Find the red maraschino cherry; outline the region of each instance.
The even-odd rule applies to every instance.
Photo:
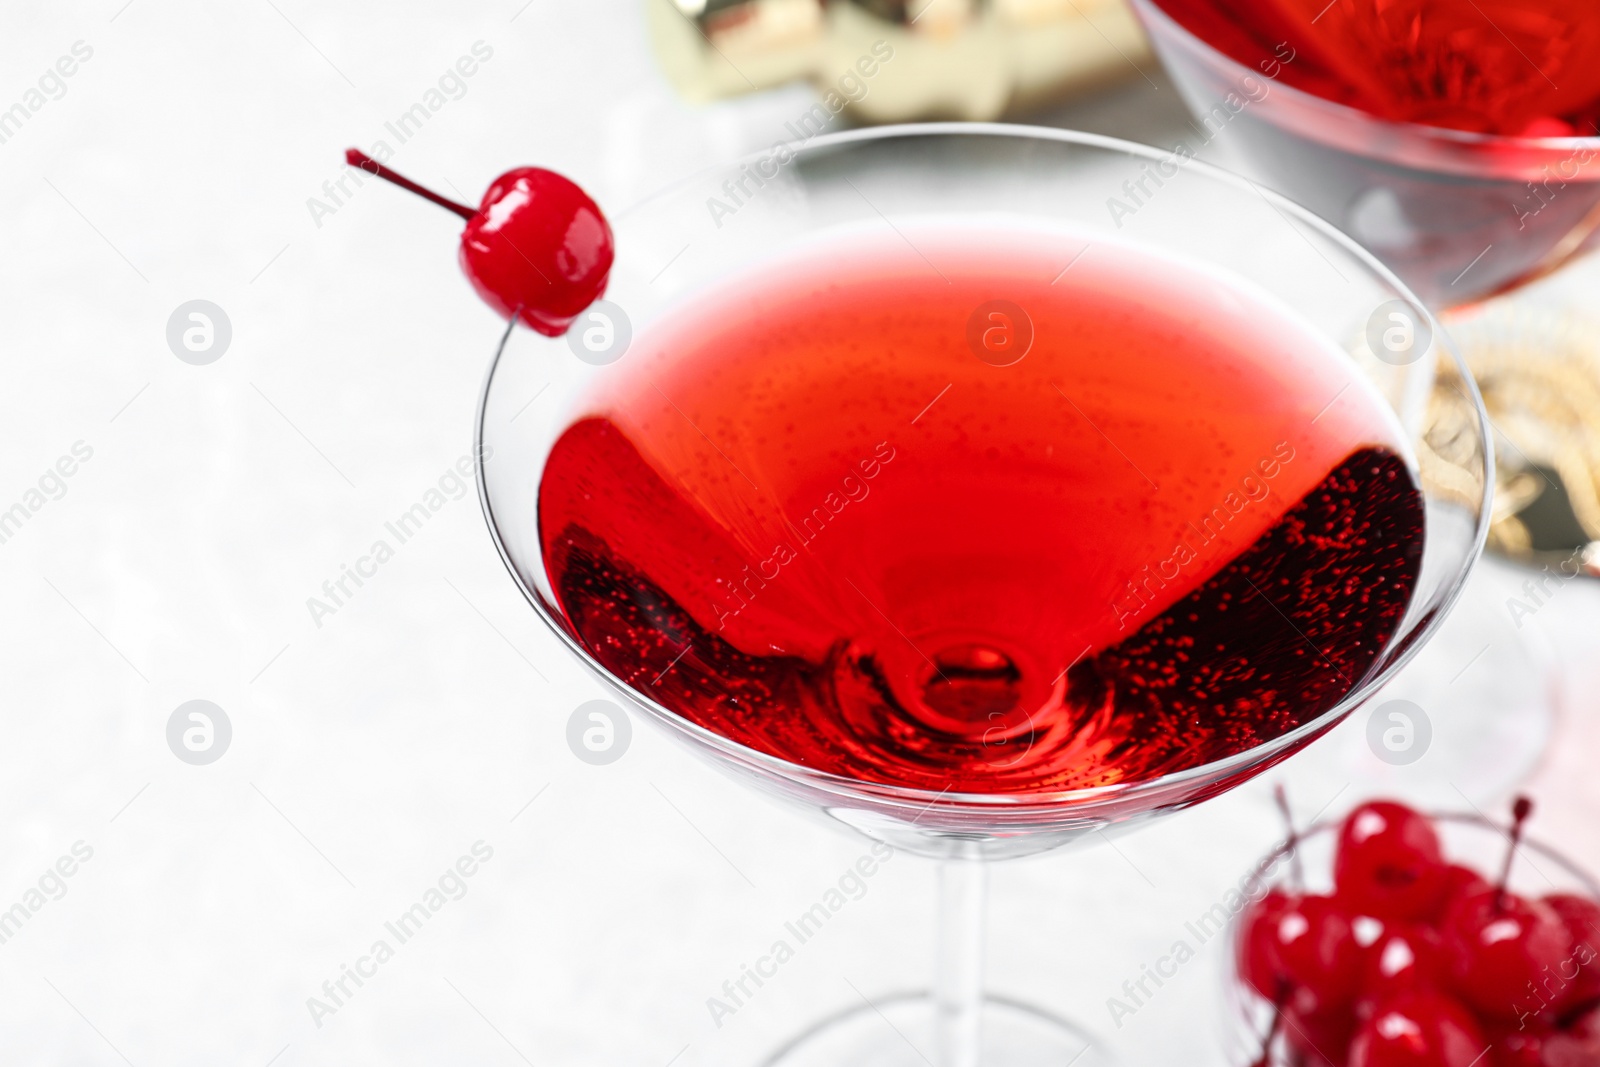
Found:
[[[1446,913],[1441,932],[1455,990],[1465,1002],[1489,1019],[1512,1020],[1549,1011],[1559,1011],[1570,1000],[1564,992],[1555,1003],[1546,1002],[1535,992],[1544,989],[1546,976],[1558,973],[1572,953],[1572,939],[1560,915],[1546,903],[1517,896],[1507,889],[1510,869],[1533,803],[1526,798],[1518,798],[1514,808],[1514,822],[1506,860],[1498,885],[1456,898]]]
[[[1355,1018],[1347,1011],[1341,1010],[1304,1013],[1290,1009],[1283,1012],[1282,1026],[1285,1042],[1292,1054],[1290,1061],[1304,1067],[1346,1067],[1351,1042],[1355,1032]]]
[[[1364,958],[1361,992],[1363,1014],[1370,1014],[1370,1009],[1404,993],[1439,988],[1447,976],[1441,935],[1431,927],[1421,924],[1396,924],[1386,929]]]
[[[1244,981],[1267,1001],[1276,1002],[1286,998],[1284,987],[1287,982],[1279,960],[1277,942],[1277,924],[1286,912],[1298,905],[1300,899],[1273,888],[1260,900],[1251,905],[1245,913],[1237,945],[1237,969]]]
[[[525,166],[504,173],[489,186],[476,210],[427,190],[354,148],[346,151],[346,162],[409,190],[467,219],[461,240],[460,259],[464,272],[481,297],[506,319],[514,316],[531,328],[550,337],[562,335],[581,312],[604,293],[614,256],[613,238],[608,223],[595,202],[569,179],[549,170]]]
[[[1348,816],[1341,828],[1335,861],[1337,896],[1355,913],[1373,916],[1385,922],[1423,919],[1436,907],[1445,887],[1445,869],[1439,837],[1429,819],[1404,805],[1388,801],[1373,801],[1358,807]]]
[[[1353,932],[1351,917],[1334,898],[1309,895],[1295,899],[1280,911],[1268,930],[1266,947],[1275,959],[1277,973],[1288,996],[1282,1001],[1290,1011],[1302,1016],[1326,1015],[1349,1006],[1358,990],[1364,953]]]
[[[1436,912],[1430,919],[1437,924],[1456,899],[1490,887],[1488,880],[1472,869],[1458,865],[1450,865],[1445,870],[1443,877],[1443,888]]]
[[[1362,1026],[1351,1045],[1348,1067],[1472,1067],[1483,1062],[1488,1048],[1477,1023],[1468,1011],[1444,995],[1434,992],[1421,991],[1402,995],[1381,1005]]]

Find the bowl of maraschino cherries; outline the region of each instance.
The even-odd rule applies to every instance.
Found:
[[[1233,928],[1234,970],[1246,1031],[1237,1062],[1255,1067],[1600,1067],[1600,885],[1558,853],[1523,836],[1533,803],[1519,797],[1508,827],[1476,815],[1425,815],[1393,800],[1364,803],[1341,821],[1322,824],[1286,841],[1257,867],[1251,893]]]

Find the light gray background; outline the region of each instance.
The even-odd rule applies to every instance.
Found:
[[[351,144],[367,147],[478,39],[494,56],[393,160],[403,171],[471,201],[501,169],[534,162],[567,172],[607,204],[622,204],[694,165],[769,143],[808,97],[803,87],[696,111],[677,103],[654,68],[636,0],[312,4],[301,0],[29,0],[0,12],[0,108],[12,104],[78,39],[95,55],[0,151],[1,509],[13,504],[80,439],[94,455],[1,550],[0,909],[11,906],[80,839],[94,854],[0,951],[0,1057],[7,1065],[614,1064],[748,1064],[813,1017],[870,995],[922,984],[930,961],[931,869],[899,857],[740,1013],[714,1028],[704,1000],[755,957],[863,851],[863,844],[748,794],[640,723],[627,756],[609,767],[581,764],[563,742],[571,709],[602,694],[537,623],[502,570],[471,495],[452,501],[335,615],[314,626],[305,603],[470,449],[471,408],[500,326],[455,267],[456,219],[373,181],[317,226],[307,208]],[[1116,843],[999,867],[993,875],[991,982],[1110,1033],[1131,1063],[1210,1062],[1221,1019],[1221,951],[1212,944],[1118,1032],[1105,1002],[1215,901],[1278,831],[1265,781],[1232,796]],[[1451,807],[1496,800],[1504,785],[1440,757],[1393,769],[1365,752],[1362,720],[1280,770],[1303,817],[1377,788],[1402,788]],[[319,1029],[306,1004],[479,839],[495,851],[454,900]],[[1600,866],[1592,825],[1600,795],[1584,764],[1600,738],[1578,705],[1559,722],[1557,754],[1538,775],[1542,831]],[[1102,100],[1063,110],[1056,119],[1168,142],[1182,134],[1174,94],[1154,71]],[[232,748],[211,766],[185,765],[166,748],[166,720],[189,699],[214,700],[232,719]],[[233,321],[231,349],[208,367],[181,363],[164,340],[170,312],[192,298],[215,301]],[[1571,589],[1535,621],[1560,633],[1597,611],[1595,591]],[[1436,746],[1452,731],[1446,678],[1473,686],[1469,655],[1437,663]],[[1571,687],[1593,692],[1592,650],[1571,639]]]

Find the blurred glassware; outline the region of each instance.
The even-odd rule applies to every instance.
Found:
[[[1459,336],[1470,371],[1495,383],[1484,395],[1495,428],[1499,480],[1492,549],[1536,566],[1573,559],[1582,572],[1593,574],[1600,519],[1596,501],[1600,475],[1600,371],[1593,334],[1580,319],[1477,307],[1482,301],[1526,287],[1600,244],[1600,136],[1514,137],[1392,121],[1297,88],[1281,77],[1298,56],[1289,41],[1253,69],[1181,26],[1158,0],[1131,0],[1154,48],[1197,119],[1196,129],[1208,144],[1221,138],[1266,185],[1289,196],[1350,234],[1393,269]],[[1453,417],[1448,395],[1440,394],[1434,407],[1446,433]]]
[[[1280,78],[1298,55],[1289,41],[1279,45],[1280,53],[1256,67],[1245,66],[1182,27],[1154,0],[1132,0],[1156,51],[1208,136],[1226,135],[1264,181],[1351,234],[1399,274],[1433,308],[1456,307],[1525,285],[1600,242],[1600,136],[1511,137],[1387,120],[1296,88]]]

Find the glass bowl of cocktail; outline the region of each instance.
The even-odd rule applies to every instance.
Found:
[[[940,859],[940,954],[933,992],[847,1010],[784,1047],[774,1063],[1045,1063],[1107,1054],[1049,1012],[981,995],[982,861],[1035,853],[1196,803],[1239,784],[1319,737],[1372,694],[1427,638],[1448,610],[1483,542],[1492,464],[1477,394],[1464,372],[1452,384],[1478,420],[1448,440],[1424,439],[1420,426],[1435,357],[1456,361],[1425,308],[1372,255],[1293,204],[1189,159],[1103,138],[1022,127],[949,124],[880,129],[789,144],[687,180],[613,219],[618,253],[609,294],[560,340],[509,330],[488,376],[479,414],[480,492],[497,547],[531,605],[580,660],[633,709],[748,783],[895,848]],[[1398,365],[1348,356],[1343,340],[1387,307],[1404,309],[1428,358]],[[1152,176],[1160,191],[1131,215],[1106,209],[1124,181]]]

